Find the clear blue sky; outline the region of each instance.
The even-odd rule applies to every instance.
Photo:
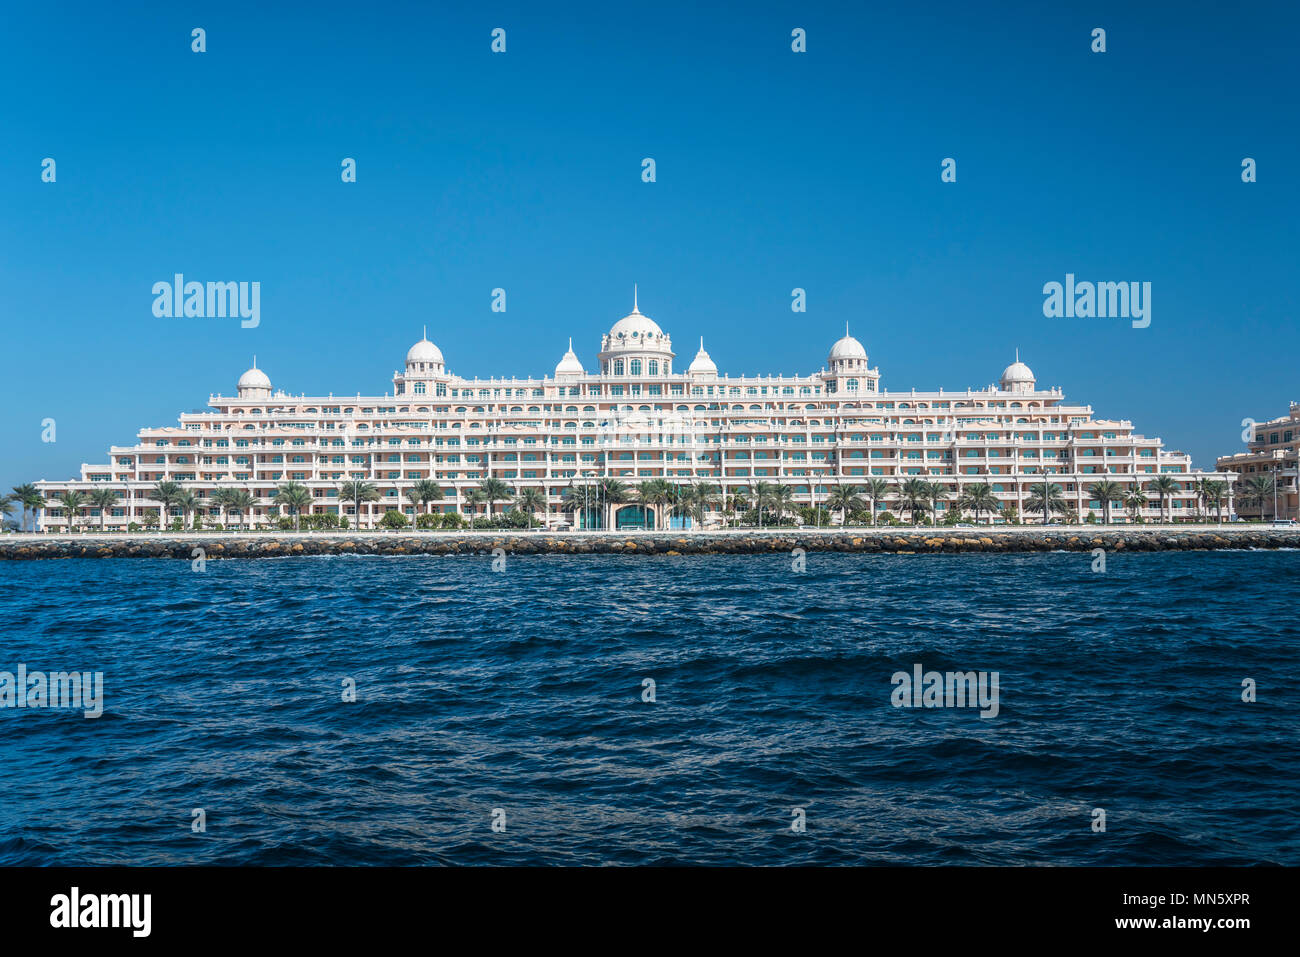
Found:
[[[630,308],[631,286],[688,360],[701,333],[722,371],[816,372],[847,319],[891,389],[986,386],[1019,349],[1039,380],[1192,454],[1199,467],[1240,447],[1240,419],[1273,417],[1298,398],[1297,189],[1297,5],[1094,3],[742,5],[716,14],[696,3],[475,5],[463,11],[432,4],[182,4],[7,4],[0,21],[0,277],[5,335],[0,484],[71,476],[146,425],[163,425],[232,386],[255,352],[277,388],[310,393],[383,392],[424,324],[457,374],[544,374],[555,366],[570,336],[590,369],[601,333]],[[1069,272],[1086,279],[1151,281],[1154,322],[1144,331],[1118,320],[1044,319],[1042,285]],[[151,285],[179,271],[193,279],[261,282],[261,324],[153,317]],[[807,315],[790,313],[790,289],[808,289]],[[489,52],[491,28],[507,29],[507,54]],[[357,158],[358,183],[340,182],[341,158]],[[940,183],[942,158],[957,158],[958,183]],[[1106,28],[1108,53],[1090,53],[1090,30]],[[807,29],[808,53],[790,52],[791,28]],[[508,312],[490,312],[490,289],[507,289]],[[190,52],[190,29],[206,28],[208,52]],[[1240,182],[1244,156],[1258,160],[1258,183]],[[40,182],[41,159],[57,159],[57,183]],[[641,183],[641,159],[656,158],[658,182]],[[57,443],[39,441],[44,417],[57,419]]]

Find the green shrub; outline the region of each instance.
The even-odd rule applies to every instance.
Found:
[[[409,523],[405,515],[396,510],[390,509],[383,516],[380,520],[379,525],[385,528],[394,529],[405,528]]]

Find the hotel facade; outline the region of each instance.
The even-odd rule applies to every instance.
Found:
[[[253,494],[252,525],[274,522],[276,485],[294,480],[308,487],[315,498],[310,510],[357,517],[338,487],[354,478],[375,484],[381,499],[362,505],[362,527],[393,509],[414,518],[417,510],[404,493],[420,480],[434,480],[446,493],[436,511],[465,511],[465,496],[487,477],[503,480],[514,490],[542,489],[549,505],[543,523],[601,524],[603,516],[561,514],[565,493],[604,477],[632,484],[656,477],[674,483],[709,482],[726,495],[765,482],[792,486],[796,506],[824,502],[831,488],[881,478],[895,484],[915,477],[942,484],[951,496],[935,517],[940,520],[969,484],[988,483],[1001,503],[1026,516],[1024,501],[1046,481],[1059,485],[1067,507],[1081,519],[1103,509],[1087,489],[1103,479],[1141,490],[1159,475],[1172,475],[1181,489],[1164,503],[1174,519],[1195,515],[1197,479],[1236,476],[1192,471],[1189,455],[1165,449],[1160,439],[1137,434],[1129,421],[1094,418],[1091,407],[1067,402],[1059,388],[1043,389],[1019,357],[986,389],[888,392],[860,342],[847,333],[832,345],[824,369],[805,376],[723,376],[702,344],[683,370],[668,335],[635,305],[602,337],[596,367],[588,372],[570,345],[549,377],[468,379],[448,373],[442,352],[426,336],[411,347],[389,393],[353,397],[293,395],[277,389],[257,363],[239,378],[234,395],[211,395],[205,412],[181,414],[177,426],[142,429],[132,444],[112,447],[102,464],[83,464],[77,480],[36,482],[48,504],[37,517],[43,530],[67,529],[67,518],[55,499],[63,491],[113,487],[121,504],[102,517],[96,508],[81,509],[77,524],[123,529],[162,508],[150,495],[157,482],[176,481],[205,499],[218,488],[235,487]],[[654,519],[635,503],[610,509],[614,527],[638,526]],[[1159,520],[1159,501],[1153,492],[1144,518]],[[199,511],[205,523],[219,520],[216,507]],[[877,509],[897,507],[887,496]],[[1112,521],[1127,514],[1115,504]]]
[[[1244,517],[1300,520],[1300,410],[1300,403],[1291,402],[1288,414],[1254,425],[1251,436],[1247,441],[1248,451],[1218,458],[1216,465],[1217,470],[1238,474],[1238,486],[1257,475],[1268,476],[1277,492],[1263,501],[1240,502],[1237,509]]]

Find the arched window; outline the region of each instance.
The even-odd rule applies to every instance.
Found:
[[[855,378],[846,379],[846,389],[850,392],[857,392],[859,388],[859,380]]]
[[[414,384],[414,393],[419,395],[425,394],[426,390],[426,386],[424,382],[418,382]]]
[[[629,368],[630,374],[635,376],[642,374],[642,363],[640,359],[631,359],[629,362]]]
[[[647,371],[649,375],[654,376],[658,375],[658,361],[652,359],[648,361],[648,367]]]
[[[624,375],[624,361],[621,359],[616,359],[613,364],[613,375]]]

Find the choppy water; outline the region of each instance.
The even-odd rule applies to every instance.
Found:
[[[861,863],[1299,864],[1300,700],[1296,553],[1207,553],[1112,556],[1105,574],[1092,573],[1089,554],[922,556],[812,555],[805,574],[792,573],[789,557],[513,557],[499,574],[485,558],[319,558],[210,562],[201,574],[182,561],[84,560],[0,564],[1,668],[104,671],[106,713],[96,720],[71,711],[0,709],[0,864]],[[983,721],[974,709],[895,709],[890,676],[918,663],[927,669],[1000,672],[1000,715]],[[807,833],[791,832],[792,808],[806,808]],[[1258,702],[1241,702],[1243,678],[1258,682]],[[343,678],[356,679],[358,702],[342,702]],[[1092,833],[1092,808],[1106,810],[1107,832]],[[191,832],[193,809],[205,809],[207,833]],[[644,678],[655,679],[657,702],[641,701]],[[493,808],[505,809],[506,832],[491,830]]]

